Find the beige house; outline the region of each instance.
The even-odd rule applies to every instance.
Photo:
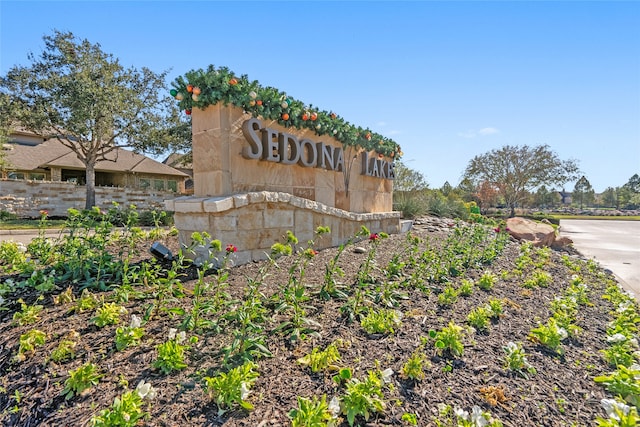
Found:
[[[185,182],[185,193],[189,194],[193,194],[193,166],[190,154],[172,153],[163,161],[163,163],[189,175]]]
[[[73,182],[83,186],[85,182],[85,167],[73,151],[55,139],[46,140],[26,131],[16,131],[11,134],[8,143],[3,144],[2,148],[10,167],[1,173],[3,179],[17,180]],[[107,154],[107,160],[97,161],[95,168],[96,186],[115,187],[122,187],[156,191],[169,191],[181,194],[185,194],[185,181],[190,178],[188,174],[140,154],[122,149],[117,149]]]

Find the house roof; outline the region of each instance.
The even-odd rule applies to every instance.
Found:
[[[10,143],[11,149],[6,151],[8,161],[15,168],[19,170],[32,170],[40,168],[59,167],[69,169],[85,169],[84,165],[72,150],[61,143],[56,139],[50,139],[38,144],[24,144],[17,142]],[[119,148],[105,155],[108,160],[101,160],[96,163],[95,170],[99,172],[124,172],[169,175],[184,177],[188,175],[174,168],[137,153]]]
[[[190,155],[186,154],[178,153],[172,153],[161,163],[177,168],[188,169],[192,169],[193,167]]]

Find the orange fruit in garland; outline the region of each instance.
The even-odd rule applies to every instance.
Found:
[[[261,100],[257,100],[256,103],[259,107],[260,106],[263,104],[263,101]]]
[[[371,140],[371,134],[369,133],[368,132],[365,136],[365,137],[367,140]]]
[[[237,79],[233,78],[232,77],[229,81],[229,84],[232,85],[236,85],[238,83]]]
[[[193,87],[192,91],[194,95],[198,95],[201,94],[201,89],[198,87]]]
[[[193,85],[189,84],[188,84],[186,88],[187,92],[192,93],[193,91]]]
[[[282,116],[281,116],[284,121],[290,120],[289,119],[289,114],[287,113],[283,113]]]
[[[330,115],[331,118],[334,119],[338,116],[333,112],[331,112]]]
[[[307,121],[309,118],[308,114],[306,113],[304,113],[301,118],[302,118],[303,121]]]
[[[311,115],[311,120],[314,121],[316,120],[318,116],[317,113],[313,112]]]

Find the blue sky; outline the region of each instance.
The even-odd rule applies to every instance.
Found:
[[[0,75],[14,65],[28,65],[27,53],[41,53],[43,36],[58,28],[97,43],[127,66],[148,67],[157,72],[171,69],[168,82],[190,70],[223,65],[266,86],[274,86],[293,97],[322,109],[335,111],[350,122],[392,138],[402,146],[405,165],[422,173],[432,188],[457,184],[472,157],[506,145],[548,145],[563,159],[575,159],[597,192],[625,184],[632,175],[640,172],[640,1],[579,2],[459,1],[366,2],[132,1],[0,1]],[[564,185],[569,192],[574,183]]]

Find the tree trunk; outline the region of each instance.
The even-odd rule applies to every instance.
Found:
[[[86,162],[86,198],[85,209],[92,209],[96,202],[95,199],[95,162]]]
[[[511,218],[515,217],[515,204],[511,204],[509,205],[510,209],[510,213],[509,217]]]

